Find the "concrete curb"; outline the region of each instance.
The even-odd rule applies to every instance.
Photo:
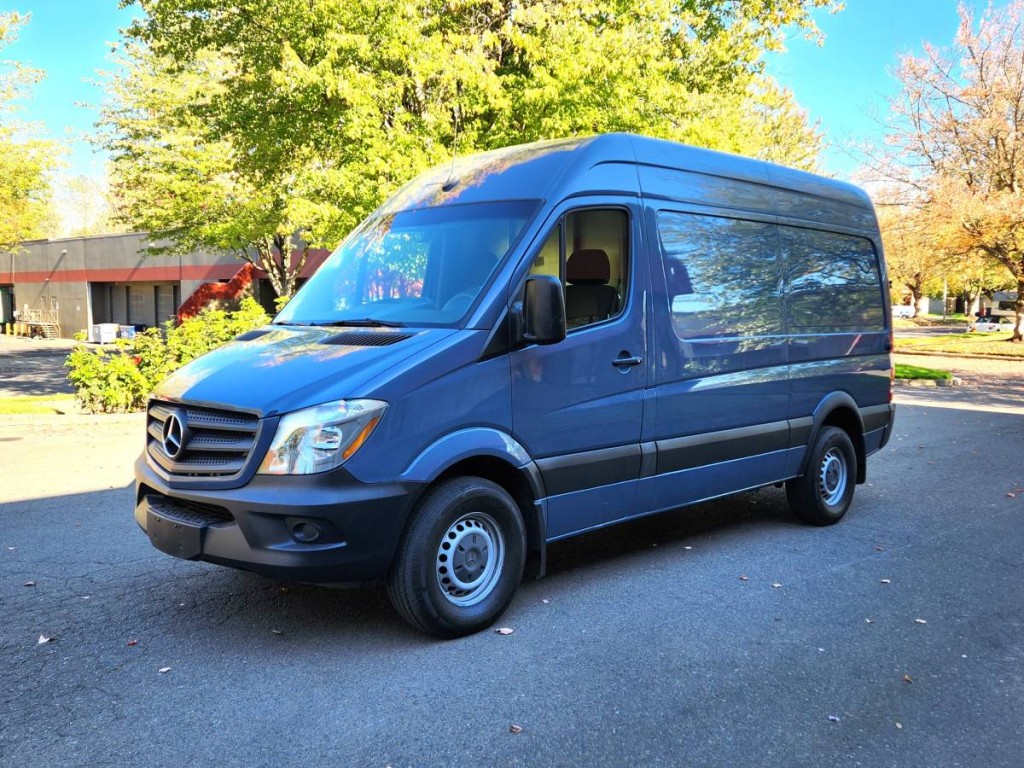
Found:
[[[965,385],[963,380],[955,376],[950,379],[945,380],[923,379],[895,379],[896,384],[902,386],[916,388],[958,387]]]

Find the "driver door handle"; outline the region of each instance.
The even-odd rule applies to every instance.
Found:
[[[640,365],[643,361],[642,357],[638,356],[630,356],[621,356],[612,361],[614,367],[628,367]]]

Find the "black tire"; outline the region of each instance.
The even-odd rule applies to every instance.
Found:
[[[444,638],[465,636],[490,626],[508,607],[522,578],[526,554],[526,536],[520,510],[509,494],[495,483],[478,477],[461,477],[445,481],[428,491],[417,507],[403,535],[388,580],[388,594],[395,608],[406,621],[425,632]]]
[[[821,430],[810,450],[806,475],[787,481],[786,488],[788,503],[794,515],[803,522],[819,526],[831,525],[840,521],[846,513],[853,498],[858,470],[856,453],[849,435],[841,428],[829,426]]]

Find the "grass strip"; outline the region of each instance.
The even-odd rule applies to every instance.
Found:
[[[974,354],[1024,360],[1024,343],[1013,343],[1009,341],[1011,332],[983,333],[964,333],[944,334],[926,337],[900,338],[895,339],[895,348],[897,352],[905,351],[946,354]]]
[[[74,406],[74,395],[68,394],[57,394],[42,396],[22,396],[0,397],[0,415],[51,414],[65,412]]]
[[[922,379],[929,380],[944,381],[952,379],[952,374],[946,371],[905,364],[896,364],[895,369],[895,378],[900,379]]]

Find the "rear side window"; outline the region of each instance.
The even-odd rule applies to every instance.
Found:
[[[776,255],[777,237],[774,225],[766,223],[667,211],[661,211],[657,219],[673,327],[678,338],[743,337],[778,334],[782,332],[780,273]]]
[[[871,241],[860,237],[784,226],[779,228],[786,277],[788,324],[795,329],[813,328],[876,329],[884,327],[884,313],[877,256]]]

